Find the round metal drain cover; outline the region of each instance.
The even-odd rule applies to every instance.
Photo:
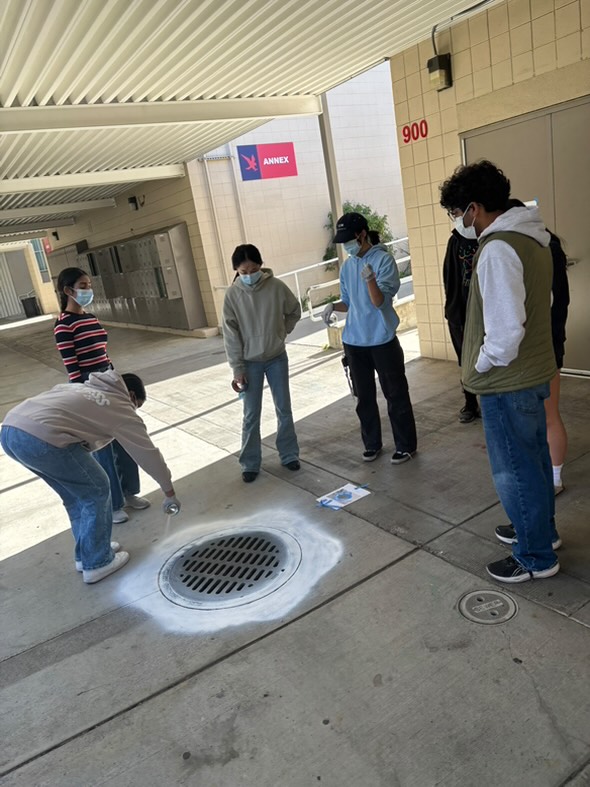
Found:
[[[517,613],[518,609],[516,602],[508,595],[502,592],[494,590],[479,590],[466,593],[459,601],[459,610],[464,617],[473,622],[484,624],[497,624],[505,622],[510,619]]]
[[[168,559],[159,573],[159,587],[165,597],[177,605],[197,609],[223,609],[251,603],[274,592],[288,581],[298,569],[302,556],[301,548],[297,540],[285,531],[269,528],[259,528],[246,530],[228,530],[205,536],[184,546]]]

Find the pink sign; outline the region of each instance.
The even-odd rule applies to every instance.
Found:
[[[268,144],[241,146],[237,148],[243,180],[252,180],[276,178],[298,175],[293,143],[273,143]]]

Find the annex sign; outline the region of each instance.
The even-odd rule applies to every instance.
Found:
[[[237,150],[242,178],[245,181],[259,179],[280,178],[298,175],[293,143],[274,143],[269,144],[237,146]]]

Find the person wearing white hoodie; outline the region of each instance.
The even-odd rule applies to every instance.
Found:
[[[553,266],[549,247],[550,237],[537,209],[518,208],[506,209],[510,194],[510,182],[494,164],[486,160],[457,168],[452,176],[442,184],[440,203],[461,229],[471,229],[480,242],[473,262],[473,271],[469,293],[462,356],[463,386],[479,396],[489,460],[497,494],[512,524],[495,528],[499,541],[512,544],[512,556],[487,565],[488,574],[500,582],[514,583],[554,576],[560,569],[555,551],[562,544],[556,529],[552,466],[548,449],[544,402],[549,397],[549,382],[556,372],[551,332],[551,289]]]
[[[121,568],[129,561],[129,554],[119,550],[119,544],[111,541],[112,522],[110,485],[107,474],[91,454],[117,439],[134,460],[159,484],[165,495],[163,508],[166,513],[177,513],[181,505],[175,496],[170,472],[160,452],[152,443],[144,423],[135,411],[142,406],[146,398],[145,388],[140,378],[133,374],[121,375],[112,370],[90,374],[87,382],[57,385],[50,390],[28,399],[10,410],[4,418],[0,435],[0,443],[7,455],[27,468],[47,483],[61,498],[69,518],[75,542],[74,556],[76,570],[82,573],[86,584],[95,583]]]

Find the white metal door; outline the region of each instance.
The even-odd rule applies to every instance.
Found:
[[[590,309],[587,304],[590,291],[590,235],[587,228],[590,199],[590,147],[588,143],[588,129],[590,125],[590,97],[467,133],[464,137],[466,162],[472,162],[485,157],[502,168],[511,181],[512,195],[524,201],[536,199],[548,227],[561,237],[570,265],[568,271],[571,300],[566,331],[567,336],[564,365],[566,370],[590,374]]]
[[[590,123],[590,102],[556,112],[552,115],[555,208],[556,216],[555,232],[563,239],[565,252],[568,258],[568,273],[570,292],[570,304],[567,324],[564,366],[569,370],[590,372],[590,308],[588,303],[590,292],[590,234],[588,228],[588,211],[590,203],[590,147],[588,143]]]
[[[13,284],[5,254],[0,252],[0,318],[24,316],[24,311]]]

